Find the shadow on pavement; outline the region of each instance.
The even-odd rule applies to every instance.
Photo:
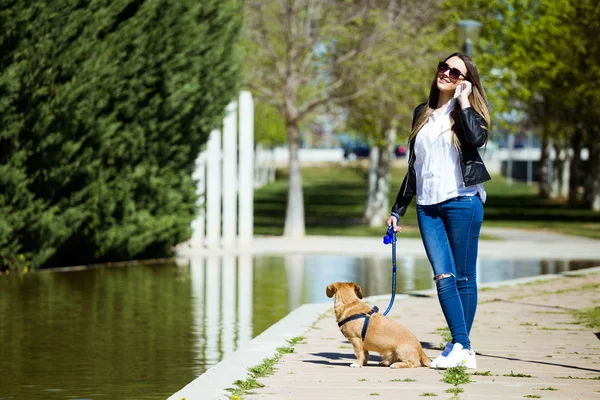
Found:
[[[578,370],[585,371],[600,373],[600,370],[596,369],[579,367],[577,366],[562,364],[534,360],[530,360],[513,357],[501,356],[492,355],[483,353],[477,351],[477,356],[499,359],[524,362],[552,366],[560,367]]]
[[[347,366],[349,364],[343,363],[334,363],[330,361],[345,360],[350,360],[355,361],[356,357],[351,353],[318,352],[320,353],[309,353],[312,355],[318,357],[322,357],[328,360],[304,360],[302,361],[316,364],[333,365]],[[371,354],[369,358],[369,362],[379,362],[382,360],[379,356]]]

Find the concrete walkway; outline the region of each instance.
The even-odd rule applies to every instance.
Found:
[[[600,399],[600,334],[578,323],[570,311],[600,306],[600,267],[558,275],[548,275],[480,286],[479,306],[471,338],[478,355],[479,372],[487,375],[471,377],[476,382],[459,386],[465,390],[458,399],[505,399],[516,398],[573,399]],[[296,353],[284,355],[278,362],[276,374],[259,379],[265,386],[242,399],[342,399],[393,398],[416,399],[427,393],[449,400],[453,395],[445,392],[451,385],[441,382],[443,372],[426,368],[395,370],[376,366],[377,355],[372,355],[370,365],[360,369],[348,368],[354,359],[352,348],[340,332],[334,319],[331,303],[303,305],[251,341],[249,346],[235,352],[172,396],[168,400],[208,400],[229,398],[226,387],[233,387],[234,381],[246,378],[248,369],[272,355],[292,337],[305,336],[306,340],[296,346]],[[480,241],[480,256],[517,259],[538,258],[600,260],[600,241],[563,235],[492,228],[482,231],[505,240]],[[311,237],[297,241],[280,238],[255,238],[252,248],[244,250],[213,250],[187,245],[180,247],[179,256],[188,257],[249,252],[255,254],[301,253],[330,254],[342,249],[347,254],[389,256],[389,246],[383,246],[380,238]],[[438,328],[446,327],[435,292],[426,291],[398,297],[389,317],[396,318],[419,338],[431,359],[441,352],[435,349],[443,340]],[[399,253],[425,256],[421,240],[401,238],[398,244]],[[388,304],[389,295],[365,300],[384,308]]]
[[[458,396],[462,399],[514,399],[533,398],[556,399],[600,399],[600,340],[592,329],[578,323],[571,311],[600,305],[600,267],[586,273],[573,273],[557,278],[515,282],[493,289],[481,291],[478,311],[472,334],[473,345],[477,352],[478,372],[487,376],[472,376],[473,383],[459,386],[465,390]],[[303,344],[296,345],[296,353],[284,355],[279,362],[277,372],[273,375],[259,380],[266,387],[254,390],[256,394],[243,396],[244,399],[369,399],[375,397],[385,399],[417,399],[429,392],[447,400],[454,395],[444,392],[453,386],[442,382],[443,372],[426,368],[395,370],[377,366],[378,358],[372,354],[370,364],[360,369],[348,368],[355,358],[351,347],[339,331],[332,312],[328,310],[327,315],[306,332]],[[397,302],[389,316],[397,319],[412,331],[427,348],[426,353],[433,358],[441,351],[433,349],[443,341],[439,329],[446,326],[435,292],[421,292]],[[385,306],[385,301],[378,301],[379,306]]]

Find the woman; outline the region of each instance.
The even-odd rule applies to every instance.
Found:
[[[443,353],[430,363],[432,368],[447,368],[460,365],[476,369],[475,353],[471,349],[469,335],[474,319],[477,302],[476,267],[479,235],[483,219],[483,206],[486,196],[482,183],[490,178],[477,149],[487,143],[490,130],[490,119],[486,96],[475,64],[468,56],[455,52],[438,65],[436,77],[432,83],[428,103],[421,104],[415,109],[411,133],[409,139],[410,146],[409,167],[396,199],[388,223],[397,232],[401,231],[399,220],[416,194],[419,227],[427,256],[431,264],[441,307],[452,336],[452,343],[448,343]]]

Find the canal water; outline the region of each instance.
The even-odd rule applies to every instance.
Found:
[[[212,366],[302,304],[332,301],[325,296],[326,285],[336,281],[353,281],[361,285],[365,296],[388,294],[391,289],[391,263],[389,258],[366,258],[343,256],[290,255],[268,257],[224,256],[196,259],[177,264],[113,267],[64,272],[47,272],[0,276],[0,399],[165,399]],[[600,265],[598,261],[479,259],[478,278],[481,283],[574,270]],[[431,269],[426,259],[402,256],[398,261],[397,293],[432,288]]]

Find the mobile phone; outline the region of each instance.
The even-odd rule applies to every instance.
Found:
[[[459,96],[462,91],[462,84],[459,84],[455,89],[454,95],[453,98],[455,98],[459,97]]]

